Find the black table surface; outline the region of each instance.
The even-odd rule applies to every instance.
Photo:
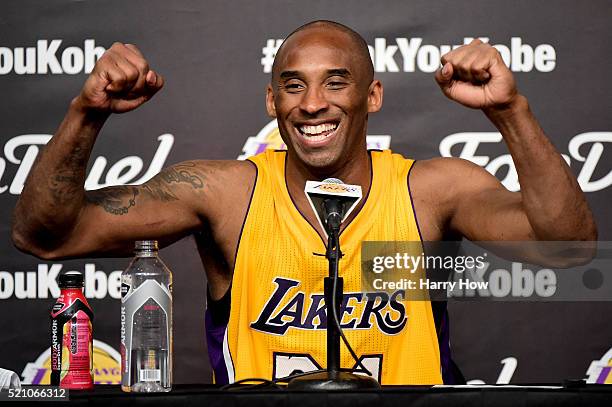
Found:
[[[246,386],[224,391],[215,385],[195,384],[193,385],[175,385],[171,392],[150,394],[134,393],[123,393],[118,385],[98,385],[91,391],[69,391],[70,404],[95,405],[110,407],[121,406],[197,406],[201,407],[216,406],[283,406],[291,407],[314,406],[352,407],[363,406],[377,407],[390,406],[480,406],[484,405],[501,406],[595,406],[599,407],[612,406],[612,385],[583,385],[575,387],[563,386],[556,384],[537,386],[473,386],[451,387],[409,386],[386,386],[378,390],[309,392],[303,391],[291,391],[284,389],[255,389]],[[51,403],[44,404],[66,405],[66,402]]]

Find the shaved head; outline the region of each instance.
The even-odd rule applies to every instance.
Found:
[[[359,34],[344,25],[330,21],[314,21],[298,28],[287,37],[279,49],[274,60],[271,80],[266,90],[266,108],[269,115],[276,118],[281,137],[287,146],[289,160],[294,167],[315,174],[321,173],[331,174],[344,167],[351,166],[348,161],[358,160],[364,168],[368,168],[369,158],[366,148],[367,114],[377,112],[382,105],[382,84],[372,76],[374,71],[367,44]]]
[[[277,82],[279,73],[278,68],[279,63],[283,58],[287,48],[291,48],[293,38],[308,31],[330,33],[334,31],[344,36],[350,40],[351,52],[358,61],[359,65],[364,68],[364,78],[368,84],[373,80],[374,70],[366,41],[356,32],[350,28],[342,24],[333,21],[325,20],[318,20],[307,23],[301,26],[289,34],[277,51],[272,68],[272,82]]]

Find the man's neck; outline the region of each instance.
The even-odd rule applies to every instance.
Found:
[[[287,185],[291,194],[294,191],[303,191],[305,186],[306,181],[321,181],[327,178],[336,178],[340,180],[345,184],[360,185],[365,196],[369,189],[371,181],[372,172],[371,167],[371,161],[369,153],[364,149],[360,154],[355,156],[350,160],[343,163],[336,168],[317,169],[307,167],[289,154],[287,156],[286,169],[285,174]]]
[[[371,184],[372,174],[372,166],[370,155],[365,148],[361,154],[355,156],[348,162],[337,170],[321,171],[312,171],[291,159],[291,155],[287,154],[287,158],[285,174],[288,191],[293,201],[297,208],[317,230],[322,239],[324,235],[308,202],[304,190],[306,181],[310,180],[317,181],[321,181],[327,178],[336,178],[341,180],[346,184],[359,185],[362,189],[362,193],[364,197],[368,196]],[[343,223],[341,229],[344,229],[359,212],[365,201],[365,197]]]

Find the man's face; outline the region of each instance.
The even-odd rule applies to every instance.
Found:
[[[295,153],[298,159],[311,168],[335,170],[358,151],[366,148],[365,141],[367,114],[379,110],[382,102],[382,89],[379,82],[370,80],[363,60],[355,50],[355,45],[347,34],[333,29],[318,28],[305,30],[292,35],[277,58],[275,71],[267,97],[268,114],[277,117],[280,133],[289,150]]]

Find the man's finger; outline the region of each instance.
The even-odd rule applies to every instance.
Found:
[[[118,70],[123,72],[125,76],[125,80],[122,89],[118,92],[126,93],[131,91],[135,89],[138,83],[140,75],[138,68],[131,63],[131,62],[120,55],[117,55],[113,60],[114,63]]]
[[[456,48],[441,56],[441,61],[443,65],[449,62],[456,66],[461,60],[465,58],[466,55],[473,52],[473,47],[468,46],[464,44],[463,46]]]
[[[135,54],[140,57],[144,59],[145,59],[144,55],[142,53],[134,44],[126,43],[125,46],[127,48]]]
[[[113,54],[113,60],[120,68],[125,70],[128,78],[128,82],[123,90],[127,93],[136,94],[140,92],[144,92],[145,84],[145,78],[149,70],[148,64],[138,49],[134,46],[130,44],[115,43],[112,48]]]
[[[152,70],[150,70],[147,74],[145,79],[148,86],[153,86],[156,84],[157,78],[157,74]]]
[[[475,69],[471,71],[472,76],[476,82],[485,82],[489,80],[490,76],[490,74],[485,70],[479,69]]]
[[[104,72],[104,76],[105,76],[108,83],[105,88],[106,91],[117,93],[122,91],[126,88],[127,77],[125,73],[116,67],[115,69],[109,69]]]
[[[137,48],[131,44],[125,44],[123,56],[135,66],[136,66],[143,77],[143,81],[145,76],[149,70],[149,66],[147,61]]]
[[[440,86],[445,86],[452,81],[454,70],[452,64],[449,62],[445,62],[443,67],[437,70],[435,74],[435,78]]]
[[[147,73],[146,79],[146,83],[145,94],[150,98],[162,88],[164,84],[164,78],[159,74],[152,70]]]

